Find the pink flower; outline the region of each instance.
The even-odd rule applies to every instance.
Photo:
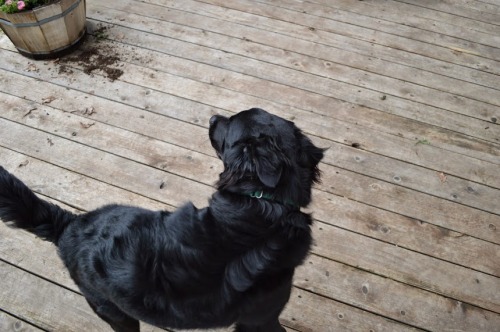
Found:
[[[8,0],[4,3],[7,5],[11,5],[12,4],[12,0]]]
[[[25,8],[25,4],[24,1],[19,1],[18,0],[17,5],[18,10],[21,10]]]

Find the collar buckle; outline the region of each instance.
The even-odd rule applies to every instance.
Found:
[[[253,192],[249,194],[250,197],[259,199],[262,198],[264,193],[262,192],[264,191],[255,191],[257,192]]]

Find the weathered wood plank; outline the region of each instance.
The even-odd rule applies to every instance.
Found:
[[[2,222],[0,225],[0,237],[1,241],[0,248],[0,254],[1,260],[49,280],[74,292],[79,292],[78,288],[71,278],[63,263],[58,256],[56,247],[53,243],[39,239],[33,234],[26,231],[14,228],[8,227]],[[4,310],[3,306],[7,299],[3,299],[0,303],[0,308]],[[59,206],[66,207],[63,203],[56,202]],[[29,288],[29,283],[23,286]],[[11,312],[15,314],[16,310]],[[41,198],[46,199],[43,195]],[[73,201],[66,200],[70,203]]]
[[[174,41],[166,43],[158,36],[153,34],[146,38],[139,38],[139,31],[112,28],[108,33],[119,41],[149,48],[152,44],[158,51],[173,53],[199,61],[208,62],[203,59],[213,59],[210,66],[182,59],[169,57],[146,50],[135,49],[131,52],[128,46],[117,46],[127,61],[140,66],[146,61],[151,70],[165,72],[247,94],[249,91],[266,99],[328,116],[339,117],[339,108],[348,108],[351,115],[355,110],[356,118],[350,121],[374,127],[366,119],[381,118],[385,117],[382,111],[370,111],[373,115],[363,112],[363,108],[355,104],[340,101],[346,93],[342,93],[342,89],[332,87],[329,79],[292,70],[231,55],[215,50],[195,47],[186,43],[181,43],[172,48]],[[380,101],[375,105],[369,105],[375,109],[394,110],[391,114],[413,118],[426,123],[441,124],[445,127],[498,143],[497,138],[500,134],[500,127],[493,124],[491,119],[496,117],[494,110],[487,107],[484,116],[489,118],[487,123],[482,119],[472,118],[466,115],[449,114],[441,109],[429,106],[425,114],[421,112],[421,107],[415,108],[380,92],[372,98]],[[405,120],[390,115],[389,121],[380,122],[382,130],[396,134],[395,128],[386,128],[388,122],[392,123]],[[407,83],[400,82],[391,86],[406,85],[409,94],[424,95],[429,99],[429,94],[412,92]],[[367,81],[363,85],[372,80],[365,73],[354,81]],[[254,78],[256,68],[263,68],[258,78]],[[338,73],[346,70],[330,68],[334,72]],[[317,69],[319,74],[324,66],[322,62]],[[315,59],[308,59],[307,67],[314,67],[310,61]],[[222,66],[230,71],[212,67]],[[355,76],[352,71],[346,77]],[[379,86],[382,82],[376,82],[373,86]],[[462,85],[456,82],[450,86]],[[443,97],[431,98],[437,101]],[[244,76],[233,72],[243,72]],[[455,132],[447,132],[455,137]],[[215,81],[214,77],[223,77]],[[477,118],[477,110],[473,115]],[[445,82],[439,84],[450,85]],[[385,99],[379,100],[384,95]],[[332,107],[336,110],[333,114]],[[495,92],[489,95],[495,96]],[[474,104],[476,108],[481,106]],[[335,91],[333,96],[331,91]]]
[[[281,317],[282,321],[287,325],[295,328],[300,331],[307,332],[314,332],[319,331],[323,332],[346,331],[356,332],[361,331],[423,331],[382,317],[377,317],[370,313],[354,308],[348,306],[339,302],[298,289],[294,287],[291,297],[291,299],[296,305],[286,307]]]
[[[438,199],[432,196],[413,191],[400,186],[361,175],[356,175],[354,172],[325,164],[322,168],[324,172],[322,178],[323,184],[318,187],[331,193],[403,215],[432,224],[441,226],[447,229],[452,229],[461,233],[469,234],[498,243],[498,229],[500,221],[499,215],[467,207],[448,200]],[[467,225],[469,219],[472,224]]]
[[[338,45],[338,47],[355,53],[384,58],[388,57],[396,59],[408,57],[407,51],[412,51],[412,57],[418,56],[422,51],[418,49],[403,50],[407,47],[421,44],[417,41],[410,43],[391,43],[391,47],[377,43],[372,40],[364,41],[339,34],[337,35],[329,35],[332,39],[323,45]],[[244,36],[248,39],[269,45],[278,45],[282,48],[287,49],[288,43],[283,43],[287,38],[286,34],[294,33],[294,29],[282,29],[279,36],[275,36],[277,43],[270,43],[266,33],[259,29],[259,24],[252,25],[253,29],[239,27],[231,22],[224,21],[224,24],[219,24],[219,28],[211,25],[203,25],[207,30],[230,35],[240,35],[244,31]],[[427,47],[425,52],[430,53],[426,58],[434,58],[443,61],[456,63],[471,68],[477,68],[478,63],[483,71],[498,75],[498,69],[494,68],[498,62],[472,54],[462,52],[460,57],[455,57],[450,62],[450,57],[454,54],[449,50],[442,52],[438,52],[442,47],[433,48]],[[317,35],[317,31],[311,31],[306,26],[298,33],[292,34],[296,44],[301,44],[299,42],[312,40],[310,46],[319,46],[319,43],[315,45],[314,41],[318,41]],[[197,4],[189,7],[189,1],[186,6],[181,3],[168,4],[168,7],[177,8],[184,10],[184,14],[179,16],[188,16],[185,12],[193,12],[205,17],[205,12],[198,11],[198,7],[204,7]],[[181,22],[181,17],[174,22],[184,25],[194,27],[199,27],[205,22]],[[253,34],[253,30],[260,30],[259,39],[257,33]],[[164,5],[156,0],[149,0],[159,5]],[[132,12],[129,7],[126,11]],[[266,24],[267,27],[275,25]],[[143,10],[147,11],[145,5]],[[229,28],[224,29],[225,25]],[[231,17],[234,20],[238,18]],[[279,39],[283,41],[281,44]]]
[[[18,97],[4,94],[0,92],[0,99],[6,108],[0,117],[34,128],[107,152],[151,166],[204,184],[211,185],[215,182],[217,172],[222,171],[222,164],[219,159],[178,145],[180,142],[174,141],[173,144],[159,140],[157,133],[166,129],[170,132],[170,127],[157,126],[153,131],[144,131],[144,133],[137,133],[112,126],[97,120],[97,113],[93,114],[88,118],[77,113],[69,113],[42,103],[34,103]],[[73,135],[75,128],[87,129],[81,130],[78,135]],[[193,126],[185,128],[192,132],[197,129]],[[114,123],[119,123],[122,115],[114,119]],[[208,152],[211,148],[207,147],[199,150]],[[139,113],[147,115],[147,112],[138,111]],[[208,130],[205,130],[205,135],[208,135]],[[207,173],[207,169],[213,171]]]
[[[282,5],[279,10],[273,6],[280,5],[279,0],[271,5],[257,4],[242,0],[233,1],[229,3],[218,0],[201,0],[189,5],[191,1],[183,3],[182,7],[174,6],[192,12],[202,12],[197,8],[202,7],[205,14],[245,25],[258,27],[258,28],[320,43],[339,47],[339,43],[331,43],[329,40],[339,38],[334,35],[339,35],[414,53],[434,58],[448,56],[448,61],[452,62],[456,59],[448,49],[463,49],[474,55],[494,60],[500,60],[500,50],[495,46],[500,43],[500,39],[490,35],[480,34],[474,42],[448,38],[440,38],[439,42],[429,43],[413,38],[409,39],[393,33],[386,33],[378,29],[360,27],[359,24],[348,24],[334,20],[328,20],[309,15],[310,10],[308,4],[300,3],[301,11],[287,9],[288,5]],[[162,4],[157,0],[147,0],[156,4]],[[427,31],[420,31],[420,34],[433,34]],[[200,7],[199,2],[210,4]],[[483,40],[486,45],[478,44]]]
[[[482,158],[488,158],[492,160],[500,160],[500,149],[492,149],[490,145],[478,142],[471,145],[472,138],[461,138],[447,132],[438,133],[433,129],[426,132],[416,131],[429,136],[419,136],[439,146],[440,142],[452,142],[446,148],[458,148],[461,154],[444,162],[442,157],[449,155],[446,151],[421,148],[416,152],[415,140],[416,136],[409,136],[411,143],[406,139],[389,135],[383,135],[379,132],[363,129],[357,130],[357,126],[351,123],[344,123],[331,119],[325,123],[325,118],[315,119],[306,114],[306,118],[292,108],[282,115],[289,118],[295,118],[306,131],[345,143],[346,140],[355,141],[366,135],[367,141],[363,140],[363,148],[393,157],[411,161],[440,171],[451,168],[459,168],[451,173],[461,177],[470,178],[476,181],[490,183],[495,172],[484,172],[485,164],[478,169],[474,169],[474,165],[478,162],[470,159],[466,168],[462,162],[464,157],[463,153],[471,154],[471,147],[481,150],[480,154]],[[109,82],[105,79],[96,80],[91,84],[86,84],[85,76],[81,73],[74,73],[76,83],[68,82],[63,76],[51,79],[64,86],[70,86],[75,89],[87,91],[92,94],[97,93],[106,98],[112,98],[121,103],[125,101],[131,105],[159,113],[178,117],[195,124],[207,123],[209,118],[215,111],[203,104],[192,102],[188,103],[186,99],[178,99],[178,107],[171,95],[158,94],[154,89],[165,85],[165,80],[174,78],[164,75],[157,78],[158,73],[149,72],[139,75],[135,73],[130,73],[135,82],[152,88],[135,87],[125,84],[116,90],[110,88]],[[227,98],[212,98],[217,107],[224,107],[228,109],[241,109],[246,105],[236,105],[241,100],[241,96],[228,95]],[[180,93],[185,97],[185,91],[201,89],[183,85],[191,82],[175,80],[165,89],[170,92]],[[274,111],[284,107],[273,103],[260,100],[248,101],[248,106],[259,105],[265,106]],[[6,85],[15,95],[23,91],[22,85],[16,89],[19,78],[11,79],[6,78]],[[377,119],[380,115],[375,114],[370,115],[361,113],[358,121],[367,123]],[[36,73],[36,77],[42,78],[51,73],[54,68],[48,67],[39,67],[40,73]],[[213,91],[209,86],[206,95],[220,96],[225,90]],[[197,112],[182,112],[180,108],[183,104],[187,109],[196,108]],[[202,144],[197,140],[205,137],[203,135],[193,135],[195,145]],[[20,73],[27,74],[18,64],[13,67]],[[316,121],[315,128],[308,124],[300,121]],[[386,120],[383,125],[393,123],[394,118]],[[405,128],[401,127],[399,135],[405,132]],[[351,114],[349,107],[343,114]],[[181,136],[185,131],[179,127]],[[140,120],[146,126],[148,121]],[[330,130],[331,126],[336,127],[335,131]],[[110,109],[108,112],[121,113]],[[171,90],[175,86],[179,86],[179,89]],[[404,126],[412,132],[412,127]],[[106,103],[99,100],[98,104]],[[131,120],[138,117],[126,118]],[[358,120],[354,118],[348,122]],[[381,139],[385,142],[376,142]],[[198,94],[191,97],[197,98]],[[133,125],[138,121],[132,121]],[[500,183],[500,175],[497,182]],[[427,154],[432,151],[436,153]],[[490,173],[487,177],[483,176]],[[84,100],[85,104],[89,102]]]
[[[373,117],[367,117],[367,119],[370,118],[371,119]],[[360,119],[363,119],[362,115],[360,118]],[[363,120],[359,120],[361,121]]]
[[[6,332],[40,332],[44,330],[42,330],[34,326],[8,314],[0,311],[0,330]]]
[[[363,202],[344,197],[329,195],[319,191],[314,191],[314,201],[309,209],[315,218],[321,222],[348,230],[404,248],[474,269],[479,271],[498,276],[500,272],[498,264],[499,257],[498,236],[492,228],[499,228],[498,219],[494,220],[495,224],[483,224],[479,222],[476,227],[482,229],[482,233],[487,235],[487,239],[494,243],[480,240],[473,236],[447,228],[446,217],[431,219],[430,222],[437,222],[437,225],[414,218],[411,218],[369,205]],[[469,221],[474,224],[475,220],[472,216]]]
[[[382,148],[391,145],[398,141],[398,148],[391,148],[384,151],[373,151],[393,157],[394,153],[401,153],[403,148],[407,147],[411,152],[405,151],[401,159],[413,158],[417,164],[421,164],[423,155],[419,150],[426,150],[418,145],[419,140],[413,138],[399,139],[391,135],[387,135],[349,123],[343,123],[335,119],[324,117],[310,117],[311,113],[288,106],[284,107],[274,102],[238,93],[211,85],[148,69],[126,63],[125,67],[129,70],[120,79],[153,89],[155,87],[160,91],[166,91],[181,97],[193,100],[205,99],[205,103],[222,109],[233,110],[243,109],[258,105],[270,110],[279,115],[297,122],[304,130],[317,136],[329,138],[336,141],[345,143],[350,142],[360,142],[364,148],[370,150],[374,147]],[[500,151],[490,144],[484,156],[497,164],[500,160]],[[440,159],[434,157],[429,159],[428,167],[439,170],[436,166]],[[448,169],[460,164],[455,162],[440,169]],[[464,172],[459,172],[457,176],[463,177]],[[384,144],[379,144],[378,140],[385,140]],[[445,152],[441,150],[439,150],[440,157]],[[337,131],[332,132],[331,127],[335,127]],[[150,76],[154,71],[154,77]],[[127,85],[129,89],[134,87]],[[476,164],[478,160],[471,163]],[[495,173],[491,172],[493,178]]]
[[[163,80],[164,83],[166,79],[167,80],[168,80],[168,76],[162,76],[159,72],[155,75],[157,76],[155,79],[151,80],[141,80],[137,83],[142,85],[149,84],[149,86],[159,86]],[[135,77],[139,77],[136,70],[131,70],[131,76]],[[146,77],[148,76],[145,72],[141,77]],[[310,127],[305,127],[306,130],[310,129],[308,128]],[[313,131],[312,130],[313,134],[318,134]],[[415,144],[412,145],[415,147]],[[127,79],[127,78],[128,77],[124,78]],[[169,61],[172,62],[174,61]],[[297,118],[299,117],[298,115]]]
[[[443,2],[449,5],[459,5],[462,7],[473,10],[477,10],[477,11],[490,13],[498,15],[500,14],[500,3],[496,0],[482,0],[478,1],[460,0],[443,0]]]
[[[466,33],[467,30],[478,31],[484,33],[498,36],[500,32],[500,27],[494,23],[495,19],[487,21],[471,19],[462,15],[455,15],[446,11],[441,11],[427,10],[396,1],[390,1],[382,3],[370,1],[363,1],[363,3],[354,3],[347,0],[342,0],[333,2],[326,0],[312,0],[311,2],[319,3],[328,6],[332,6],[336,7],[340,4],[342,9],[355,12],[376,18],[382,18],[387,20],[420,28],[424,30],[430,29],[437,32],[445,31],[449,34],[455,35],[460,33],[471,34],[471,32]],[[453,12],[455,6],[450,5],[446,8]],[[419,15],[407,15],[414,12]]]
[[[277,6],[280,10],[293,11],[342,23],[363,27],[371,30],[370,35],[376,36],[381,32],[410,39],[406,43],[410,43],[414,40],[444,47],[466,50],[487,57],[494,59],[498,59],[498,50],[491,34],[487,34],[485,42],[493,44],[491,46],[480,44],[480,38],[474,34],[485,35],[474,30],[468,29],[466,33],[462,33],[453,26],[442,26],[442,22],[430,21],[426,20],[426,24],[421,24],[422,28],[414,27],[406,21],[400,17],[395,17],[396,22],[391,21],[388,17],[382,18],[383,14],[378,17],[372,17],[372,12],[357,7],[358,4],[346,1],[341,1],[329,2],[328,5],[322,5],[310,2],[298,2],[291,0],[280,0],[278,1],[273,1],[272,6]],[[416,15],[411,15],[411,21],[422,21],[423,19]],[[366,36],[357,35],[358,38],[366,38]],[[274,15],[273,11],[269,10],[269,15]],[[265,8],[270,4],[264,2]],[[397,20],[401,20],[401,23],[397,23]],[[248,11],[253,12],[253,8]],[[365,7],[370,4],[364,4]],[[440,25],[439,29],[436,25]]]
[[[454,15],[461,18],[466,17],[478,22],[492,23],[500,27],[500,24],[497,23],[500,22],[500,14],[498,11],[494,12],[488,12],[476,10],[472,10],[463,6],[454,4],[453,6],[450,6],[449,2],[432,2],[434,1],[424,2],[412,0],[396,0],[399,2],[414,6],[418,9],[423,9],[423,11],[434,11],[446,13]]]
[[[500,10],[498,7],[500,6],[500,3],[496,0],[481,0],[480,3],[484,3],[494,5],[492,6],[496,6],[492,8],[498,8],[494,11],[497,12]]]
[[[19,124],[0,119],[0,133],[2,145],[22,153],[28,153],[32,156],[57,165],[100,180],[109,183],[117,183],[125,189],[135,192],[142,187],[141,191],[147,192],[150,198],[173,205],[181,205],[189,199],[195,204],[201,206],[206,205],[207,199],[212,191],[212,187],[193,181],[185,181],[180,176],[168,173],[149,166],[91,148],[82,144],[76,143],[60,137],[39,131],[30,130],[30,136],[22,135],[23,131]],[[85,129],[80,126],[72,129],[79,135],[85,135]],[[66,157],[75,155],[74,151],[79,151],[79,155],[72,158]],[[111,167],[102,167],[102,165],[114,165]],[[94,157],[90,160],[88,156]]]
[[[465,303],[414,288],[377,275],[368,273],[312,254],[303,266],[299,267],[296,274],[295,283],[298,287],[333,298],[341,302],[417,327],[432,331],[466,331],[471,332],[494,331],[500,324],[500,315]]]
[[[350,121],[360,122],[361,123],[365,122],[368,125],[370,125],[368,121],[366,120],[371,119],[375,119],[375,121],[382,121],[376,119],[380,117],[380,116],[376,114],[375,113],[371,115],[365,112],[365,114],[364,115],[363,112],[355,119],[354,118]],[[452,149],[458,150],[462,150],[462,153],[465,153],[465,147],[470,148],[471,148],[470,144],[465,141],[465,137],[464,136],[464,140],[461,139],[458,141],[454,142],[451,148]],[[450,142],[449,138],[450,136],[448,135],[452,135],[452,137],[456,135],[455,133],[449,132],[445,134],[441,137],[434,132],[435,133],[431,134],[433,137],[433,141],[440,142]],[[345,107],[346,105],[342,108],[346,111],[336,110],[336,114],[340,112],[348,114],[351,114],[351,118],[354,110],[350,107],[349,108]],[[481,157],[483,158],[490,159],[491,153],[495,154],[494,150],[488,149],[488,151],[483,151],[485,152]],[[496,128],[500,126],[494,126],[490,127],[486,126],[487,127],[481,127],[481,131],[486,132],[491,129],[495,130],[496,130]],[[402,132],[405,132],[406,128],[401,128],[401,129],[393,131],[391,133],[396,134],[403,135]],[[492,135],[491,139],[496,140],[494,132],[492,132],[493,136]],[[397,127],[397,119],[393,118],[389,120],[396,120],[395,126],[396,125]],[[154,80],[149,79],[148,81],[150,81],[152,85],[154,81]],[[387,122],[383,122],[385,126],[386,126],[389,121],[385,121]],[[408,131],[413,129],[411,127],[407,127]],[[495,157],[493,160],[498,160],[500,159]],[[319,105],[319,99],[315,104],[318,103]],[[146,75],[143,79],[147,79]],[[359,107],[356,111],[360,111]],[[165,79],[165,77],[162,77],[161,79]],[[394,121],[392,121],[389,123],[394,123]],[[161,80],[158,77],[157,80]],[[323,103],[324,106],[327,103]],[[319,108],[318,111],[322,111]],[[435,130],[438,128],[432,128]],[[231,97],[233,100],[234,98],[235,97]],[[345,117],[347,116],[343,115],[341,115]],[[196,52],[192,52],[190,53],[194,53]],[[230,97],[229,95],[228,98],[230,98]],[[460,141],[464,142],[458,142]],[[436,160],[436,158],[433,159]],[[219,83],[214,83],[217,84]],[[484,128],[489,128],[487,129]]]
[[[388,244],[324,224],[317,223],[314,225],[315,243],[313,253],[332,260],[342,262],[369,272],[379,275],[454,299],[462,302],[466,302],[485,309],[500,313],[500,293],[491,291],[500,287],[500,278],[480,273],[469,269],[431,258],[425,255],[404,249],[396,245]]]
[[[129,205],[134,205],[155,210],[172,209],[173,206],[143,196],[134,192],[118,188],[96,180],[88,176],[72,172],[61,167],[21,153],[0,146],[1,165],[12,172],[15,170],[15,175],[24,180],[31,189],[44,196],[53,199],[63,204],[69,204],[70,207],[81,211],[95,209],[107,204],[113,203]],[[39,176],[41,174],[51,181],[41,181]]]
[[[209,117],[215,113],[229,115],[229,112],[214,108],[195,101],[184,99],[142,87],[131,87],[116,81],[111,85],[107,79],[96,74],[90,83],[87,75],[77,71],[74,76],[76,80],[72,82],[63,76],[54,77],[50,74],[52,70],[57,70],[57,67],[39,65],[37,69],[44,74],[35,76],[21,76],[9,71],[2,72],[2,80],[5,84],[1,90],[16,96],[23,97],[38,105],[44,98],[55,97],[49,105],[67,112],[86,116],[91,123],[93,119],[135,132],[155,133],[156,138],[186,147],[192,150],[208,149],[210,145],[207,139],[207,129],[199,125],[208,122]],[[51,83],[47,81],[42,85],[27,95],[23,92],[30,88],[30,82],[35,77],[41,79],[50,79]],[[20,66],[17,70],[19,74],[27,74]],[[187,131],[190,133],[190,140],[185,139]],[[158,130],[158,128],[168,128],[168,130]]]
[[[324,84],[315,84],[316,89],[312,90],[330,97],[336,98],[386,111],[397,112],[402,110],[414,113],[423,109],[419,106],[422,101],[427,102],[432,99],[436,109],[430,114],[420,117],[420,122],[428,118],[432,119],[432,113],[440,114],[445,109],[458,113],[467,113],[467,108],[463,105],[473,104],[491,115],[485,118],[477,112],[469,114],[488,122],[493,117],[500,118],[500,106],[484,103],[466,98],[458,98],[448,94],[403,81],[398,84],[388,84],[392,80],[384,76],[365,73],[352,68],[344,67],[340,73],[336,69],[338,65],[330,64],[330,68],[325,68],[324,64],[319,75],[332,74],[329,80],[313,77],[313,82],[320,81]],[[178,20],[187,15],[185,24],[196,21],[196,28],[205,29],[205,34],[210,31],[219,32],[223,29],[232,31],[231,36],[240,42],[243,35],[246,42],[254,45],[252,56],[257,58],[276,63],[284,61],[283,56],[277,57],[273,55],[277,52],[283,53],[282,49],[303,54],[313,55],[326,61],[330,60],[332,54],[337,54],[337,50],[331,49],[327,50],[328,46],[313,43],[308,41],[295,39],[293,45],[289,37],[281,34],[271,37],[271,32],[265,33],[249,27],[238,25],[231,27],[213,27],[215,18],[200,17],[188,19],[189,15],[182,12],[173,14],[166,10],[161,11],[150,6],[143,9],[149,10],[150,14],[158,18],[166,16]],[[380,91],[374,91],[364,86],[372,87],[376,90],[382,87],[386,89],[386,93],[392,97],[382,101]],[[286,66],[293,66],[297,69],[307,66],[307,62],[294,61]],[[356,86],[346,86],[337,80],[348,80]],[[441,96],[427,99],[422,98],[428,94]],[[428,107],[424,109],[431,113],[432,107]],[[127,15],[127,21],[130,26],[130,17]],[[258,48],[262,48],[262,52],[255,52]],[[444,126],[449,125],[445,121],[441,121]],[[158,24],[164,25],[164,21],[160,20]],[[355,58],[354,54],[350,54],[349,58]],[[484,123],[480,128],[484,131]],[[499,99],[493,99],[497,104]],[[110,15],[106,9],[106,16]],[[139,15],[136,20],[141,20]],[[354,89],[358,93],[352,93]],[[318,48],[324,50],[319,52]],[[464,125],[463,130],[468,127]],[[118,14],[123,16],[123,12]],[[258,43],[252,42],[258,40]]]
[[[335,162],[327,160],[328,164],[332,165],[390,183],[397,186],[401,186],[425,193],[464,205],[495,214],[500,214],[500,209],[495,202],[500,193],[499,189],[482,186],[476,183],[453,176],[448,177],[445,173],[446,169],[441,172],[413,166],[398,160],[391,159],[353,147],[337,144],[329,144],[329,153]],[[331,186],[319,187],[327,191]],[[326,184],[330,182],[325,180]]]
[[[46,330],[53,331],[73,331],[77,330],[96,331],[109,331],[108,325],[95,316],[83,297],[76,293],[64,289],[43,279],[37,277],[5,263],[0,261],[0,276],[2,280],[2,310],[15,313],[20,318]]]

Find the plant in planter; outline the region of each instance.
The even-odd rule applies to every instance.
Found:
[[[0,10],[6,13],[16,13],[25,10],[29,10],[34,8],[40,6],[47,4],[51,1],[49,0],[0,0]]]
[[[70,51],[82,41],[86,31],[85,26],[86,15],[85,6],[85,0],[0,0],[0,26],[20,53],[30,58],[39,59],[54,58]]]

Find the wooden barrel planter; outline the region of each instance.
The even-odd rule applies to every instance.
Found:
[[[86,8],[85,0],[62,0],[30,10],[11,14],[7,14],[0,11],[0,26],[15,46],[20,53],[30,58],[37,59],[57,58],[71,51],[82,41],[85,34]]]

